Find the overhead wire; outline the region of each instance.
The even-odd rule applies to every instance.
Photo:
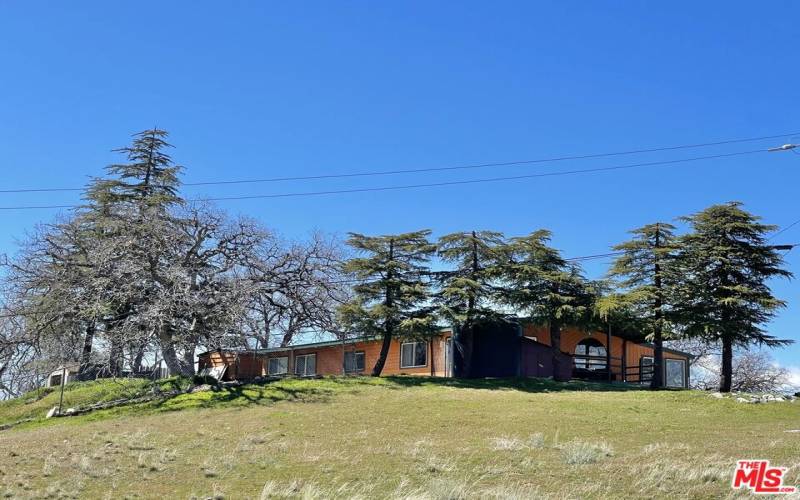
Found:
[[[300,197],[401,190],[487,183],[516,180],[573,175],[670,165],[714,159],[719,159],[767,152],[766,149],[751,150],[678,159],[636,163],[632,164],[598,167],[510,176],[424,183],[391,186],[356,188],[336,190],[310,191],[236,196],[195,198],[186,200],[190,202],[243,200]],[[2,206],[0,210],[58,209],[77,208],[81,205],[24,205],[20,206]]]
[[[567,155],[554,157],[512,161],[437,167],[432,167],[356,172],[351,172],[297,176],[290,176],[266,178],[191,182],[182,183],[183,186],[200,186],[261,183],[360,177],[394,175],[400,174],[462,170],[558,162],[571,160],[594,159],[608,157],[640,154],[717,146],[789,137],[798,133],[791,133],[770,135],[755,137],[733,139],[710,142],[636,149],[613,152]],[[63,188],[12,188],[0,189],[0,193],[68,192],[79,192],[85,189],[76,187],[67,187]]]

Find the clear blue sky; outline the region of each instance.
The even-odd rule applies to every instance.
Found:
[[[800,131],[799,4],[792,2],[307,2],[30,2],[4,1],[0,10],[0,157],[2,188],[78,186],[117,158],[110,149],[128,144],[130,134],[155,125],[170,130],[176,159],[187,167],[185,181],[300,175],[497,162],[690,143]],[[420,190],[220,203],[229,211],[253,216],[291,238],[311,231],[385,233],[430,228],[436,233],[487,227],[515,235],[545,226],[555,232],[554,243],[568,256],[604,253],[636,226],[693,212],[713,203],[740,200],[770,223],[785,225],[799,218],[800,155],[778,153],[638,170]],[[185,189],[186,196],[226,196],[434,182],[651,161],[767,147],[784,141],[757,143],[623,158],[386,177]],[[0,211],[0,252],[14,252],[14,242],[33,226],[56,215],[53,210]],[[796,282],[780,282],[774,290],[791,304],[770,327],[775,335],[800,340],[800,296]],[[76,202],[74,193],[0,194],[0,206]],[[775,353],[782,364],[800,366],[800,345]],[[800,243],[800,224],[775,241]],[[791,270],[800,274],[800,250],[786,256]],[[601,276],[605,262],[587,265],[588,275]]]

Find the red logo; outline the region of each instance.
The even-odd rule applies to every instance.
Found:
[[[769,460],[739,460],[734,473],[732,483],[732,488],[736,489],[749,488],[753,493],[760,494],[791,494],[796,492],[798,488],[791,486],[783,486],[784,475],[788,468],[781,467],[770,467]]]

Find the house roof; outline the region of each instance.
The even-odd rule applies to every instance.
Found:
[[[670,353],[685,356],[689,358],[693,358],[698,357],[690,353],[670,348],[662,347],[662,351]],[[644,342],[640,344],[642,345],[653,348],[655,347],[654,344],[648,342]]]
[[[277,347],[261,349],[214,349],[198,354],[200,356],[214,352],[221,352],[219,351],[241,353],[264,354],[279,352],[288,352],[296,350],[312,348],[320,348],[353,344],[360,342],[364,342],[380,340],[383,337],[377,336],[363,336],[356,337],[342,341],[343,340],[326,341],[293,345],[282,347]],[[439,331],[443,333],[453,330],[450,328],[443,328]]]
[[[50,375],[62,373],[65,369],[68,373],[77,372],[80,370],[80,363],[73,363],[71,364],[67,364],[59,366],[51,371]]]
[[[381,336],[362,336],[344,340],[338,340],[317,342],[261,349],[214,349],[198,354],[200,356],[214,352],[226,352],[241,353],[264,354],[282,352],[289,352],[302,349],[331,347],[370,341],[380,340]],[[611,335],[653,348],[653,344],[646,342],[646,335],[639,331],[629,328],[614,327],[612,324],[611,331]],[[509,318],[509,323],[535,323],[531,318],[526,317]],[[683,352],[675,349],[663,348],[665,352],[686,356],[690,358],[694,356],[689,353]],[[439,331],[443,333],[453,331],[453,327],[442,327]],[[596,330],[598,333],[605,334],[605,331]],[[535,341],[529,337],[528,340]]]

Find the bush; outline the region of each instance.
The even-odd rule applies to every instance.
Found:
[[[613,455],[613,449],[608,444],[603,442],[597,443],[590,443],[578,441],[574,441],[566,444],[563,448],[565,462],[569,464],[587,464],[594,463],[600,460]]]

